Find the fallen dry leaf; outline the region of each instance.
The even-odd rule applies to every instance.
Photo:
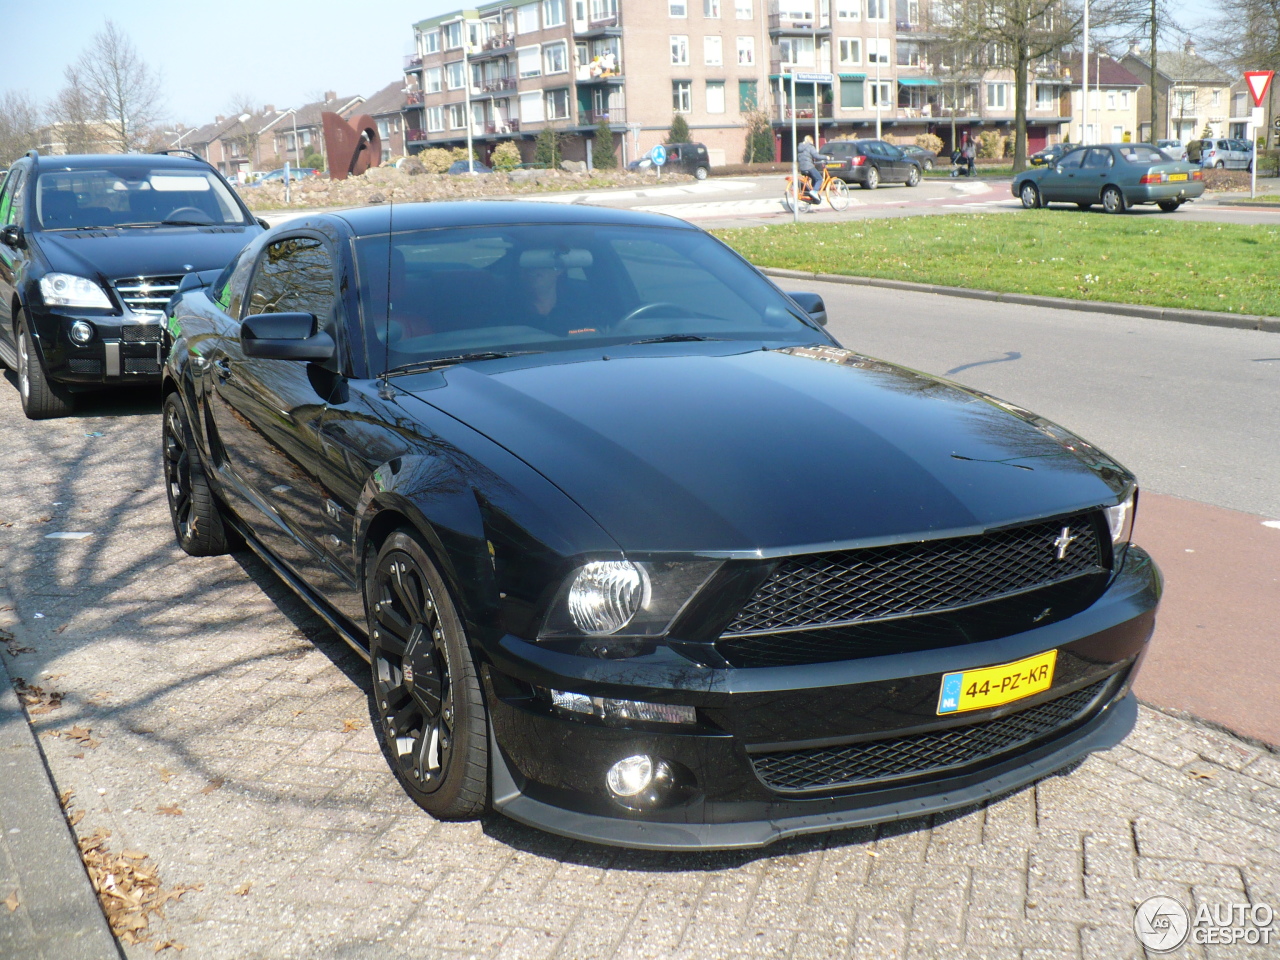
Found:
[[[173,949],[177,951],[182,951],[186,949],[185,945],[177,941],[171,940],[166,940],[157,944],[154,949],[154,953],[158,953],[165,949]]]
[[[79,753],[73,754],[70,756],[74,759],[84,759],[85,755],[82,751]]]
[[[1200,779],[1214,779],[1214,774],[1203,771],[1198,771],[1191,774],[1193,778]]]
[[[75,724],[71,730],[65,736],[75,740],[83,746],[94,749],[100,744],[100,740],[92,738],[91,733],[91,728],[82,728]]]
[[[85,811],[81,810],[77,810],[69,814],[68,820],[71,826],[75,826],[82,820],[85,815]]]
[[[201,889],[202,885],[179,885],[168,891],[163,890],[156,872],[143,866],[148,854],[129,848],[117,857],[106,847],[111,832],[99,828],[93,835],[79,839],[82,858],[113,933],[123,942],[133,945],[148,941],[150,916],[163,917],[163,906],[171,900],[178,901],[187,891]],[[184,949],[183,945],[167,939],[156,946],[156,953],[165,948]]]
[[[176,803],[169,805],[162,805],[157,807],[157,813],[164,815],[177,816],[184,816],[184,812]]]
[[[159,772],[159,777],[163,783],[167,784],[177,775],[166,768],[161,768]]]
[[[220,788],[225,784],[224,778],[216,777],[209,781],[199,792],[206,795],[211,793]]]
[[[360,729],[360,720],[344,719],[342,732],[351,732]]]
[[[15,911],[20,904],[17,893],[17,890],[15,889],[3,902],[8,908],[11,913]]]
[[[65,808],[67,807],[70,801],[75,795],[73,790],[68,789],[59,794],[59,803]]]
[[[140,851],[130,849],[126,849],[120,854],[124,857],[133,860],[145,860],[149,855]]]
[[[239,896],[245,896],[250,890],[252,886],[252,881],[245,881],[233,889],[232,894]]]

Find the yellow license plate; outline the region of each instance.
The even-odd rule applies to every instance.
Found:
[[[1184,173],[1174,174],[1169,175],[1168,179],[1170,182],[1177,181],[1185,181],[1188,179],[1188,175]]]
[[[1052,650],[1012,663],[946,674],[943,676],[937,711],[939,715],[963,712],[998,706],[1042,692],[1050,687],[1053,680],[1057,651]]]

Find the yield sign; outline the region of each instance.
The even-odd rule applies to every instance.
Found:
[[[1249,71],[1244,74],[1256,107],[1261,107],[1271,82],[1274,75],[1274,71]]]

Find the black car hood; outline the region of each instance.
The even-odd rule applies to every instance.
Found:
[[[71,232],[42,232],[38,234],[38,243],[52,270],[108,281],[124,277],[153,276],[178,276],[188,272],[223,268],[246,243],[262,232],[258,224],[239,226],[130,228],[115,230]]]
[[[628,551],[781,551],[812,545],[968,531],[1115,502],[1131,478],[1123,468],[1061,428],[940,380],[830,346],[716,355],[695,350],[570,361],[537,357],[452,367],[434,374],[397,381],[418,397],[461,420],[529,463],[579,504]]]

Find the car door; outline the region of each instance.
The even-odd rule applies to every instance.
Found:
[[[333,250],[323,237],[302,232],[277,238],[263,246],[252,266],[252,278],[239,306],[239,318],[282,312],[314,313],[319,328],[328,331],[340,345],[337,358],[328,364],[245,357],[237,335],[223,337],[208,356],[212,371],[212,388],[208,400],[224,460],[222,466],[248,510],[241,514],[255,536],[313,586],[318,572],[327,562],[322,530],[327,497],[317,478],[320,453],[319,424],[324,405],[340,382],[337,366],[342,360],[341,308],[336,293]]]
[[[1077,179],[1081,172],[1081,165],[1087,150],[1077,149],[1060,158],[1057,163],[1049,167],[1039,181],[1041,194],[1044,201],[1075,202],[1079,197]]]
[[[19,275],[26,258],[26,250],[0,244],[0,321],[0,341],[13,355],[7,358],[16,364],[16,346],[11,337],[12,323],[11,308]],[[11,225],[24,226],[23,208],[27,172],[25,166],[19,166],[10,171],[0,192],[0,226]]]
[[[1115,183],[1115,159],[1109,147],[1092,147],[1086,151],[1079,171],[1074,175],[1077,193],[1077,200],[1087,202],[1098,202],[1104,189],[1110,184]]]
[[[894,182],[906,182],[912,164],[905,151],[895,145],[887,143],[882,143],[882,150],[888,165],[888,172],[881,175]]]

